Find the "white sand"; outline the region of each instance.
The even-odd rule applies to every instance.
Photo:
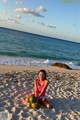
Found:
[[[4,78],[4,80],[0,80],[1,81],[0,84],[0,112],[4,111],[9,113],[8,114],[9,120],[79,120],[80,118],[80,94],[79,96],[80,90],[80,71],[72,70],[68,70],[60,68],[54,67],[36,67],[14,66],[10,66],[0,65],[0,72],[1,74],[4,73],[11,72],[10,76],[9,73]],[[51,103],[53,106],[53,108],[51,109],[47,109],[40,105],[40,108],[35,110],[29,107],[29,105],[22,104],[21,100],[22,96],[28,95],[28,94],[32,92],[33,88],[33,82],[34,72],[32,71],[39,71],[40,69],[44,69],[47,71],[48,75],[49,85],[47,91],[47,98]],[[29,70],[32,72],[30,73],[26,71],[26,74],[23,72],[18,74],[18,72],[19,72],[25,70]],[[16,73],[14,72],[12,74],[12,71],[17,71]],[[14,81],[17,79],[18,81],[18,83]],[[2,79],[2,76],[0,75],[0,79]],[[24,76],[26,75],[27,73],[27,75],[25,78]],[[36,75],[36,72],[35,73]]]

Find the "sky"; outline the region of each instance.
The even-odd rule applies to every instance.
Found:
[[[71,41],[78,42],[80,43],[80,0],[0,0],[0,27],[5,27],[22,31],[33,33],[37,34],[51,37],[58,38]]]

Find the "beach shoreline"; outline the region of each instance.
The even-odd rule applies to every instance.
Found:
[[[17,119],[18,120],[63,120],[61,119],[68,120],[79,120],[80,112],[80,98],[79,94],[80,72],[79,70],[70,70],[62,68],[50,66],[44,67],[46,66],[25,66],[7,65],[0,65],[0,106],[0,112],[7,112],[8,114],[8,119],[11,120]],[[33,82],[34,80],[37,76],[37,74],[40,69],[45,69],[47,73],[47,79],[49,80],[49,84],[46,95],[47,99],[49,100],[53,107],[54,108],[48,109],[47,109],[40,105],[40,108],[35,110],[31,108],[30,107],[28,104],[24,104],[23,105],[22,100],[24,96],[28,96],[33,90]]]
[[[74,72],[79,72],[80,74],[80,70],[72,70],[74,69],[71,70],[63,68],[52,66],[25,66],[11,65],[0,65],[0,74],[3,73],[15,71],[20,72],[24,70],[35,71],[40,71],[38,70],[43,69],[51,71],[57,71],[61,72],[59,71],[64,72],[71,72],[69,73],[73,72],[76,73]]]

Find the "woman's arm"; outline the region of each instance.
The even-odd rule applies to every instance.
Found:
[[[46,89],[47,89],[49,82],[47,79],[45,82],[45,84],[40,94],[38,95],[41,96]]]
[[[34,85],[35,97],[38,97],[38,93],[37,86],[37,80],[34,80]]]

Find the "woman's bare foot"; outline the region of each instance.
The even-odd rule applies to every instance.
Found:
[[[23,101],[23,105],[24,104],[30,103],[29,102],[28,98],[23,98],[22,103]]]

